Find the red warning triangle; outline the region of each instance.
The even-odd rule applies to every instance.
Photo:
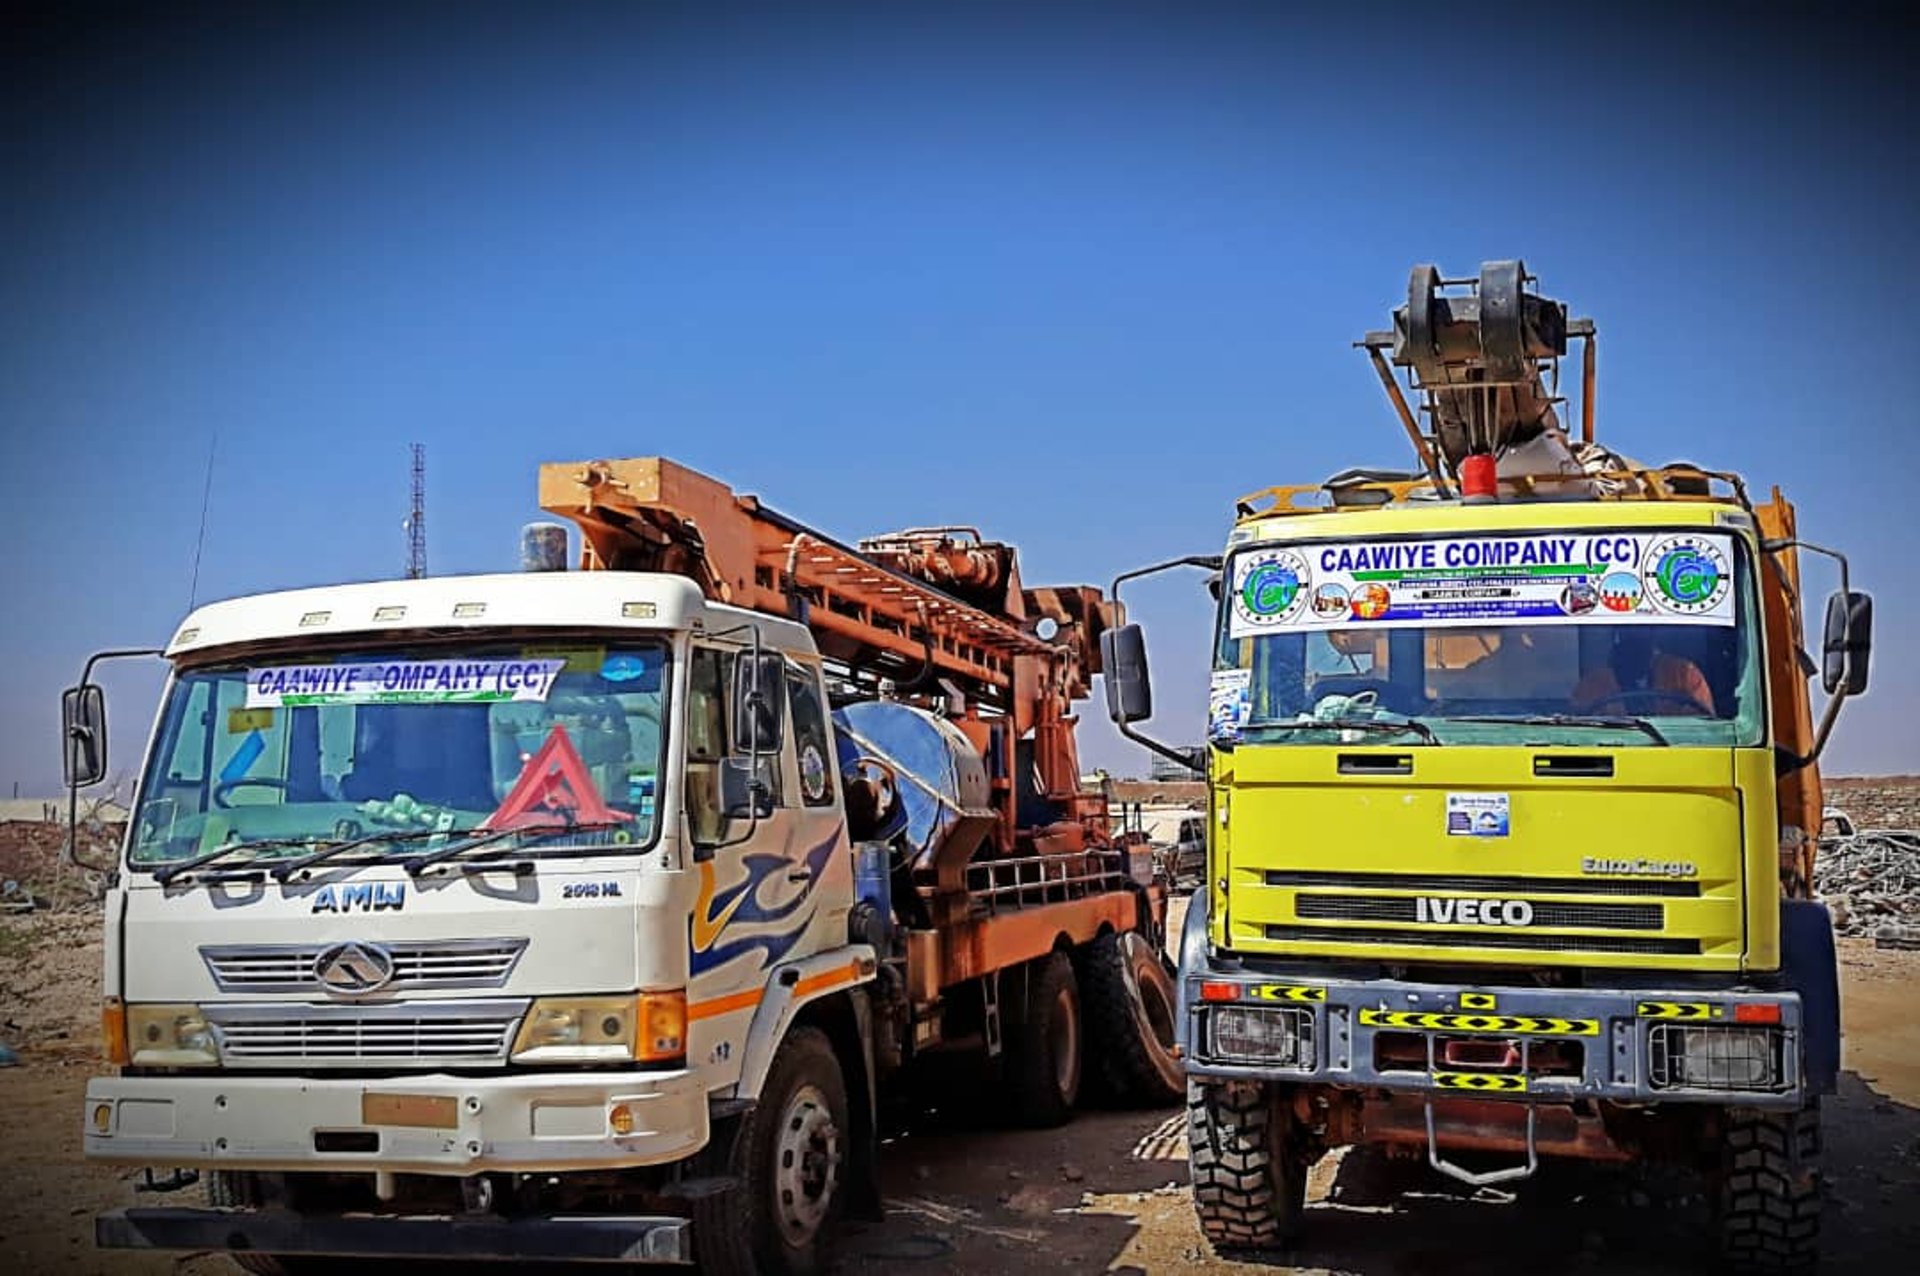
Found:
[[[616,822],[628,818],[606,805],[563,725],[555,725],[542,745],[525,764],[516,783],[499,806],[479,827],[492,830],[550,824],[592,824]]]

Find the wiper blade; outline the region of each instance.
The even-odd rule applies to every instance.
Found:
[[[479,832],[476,836],[409,859],[404,864],[406,871],[416,878],[435,863],[498,843],[517,836],[539,837],[573,833],[600,831],[628,826],[633,821],[623,820],[547,825],[528,825]],[[522,849],[517,846],[511,846],[468,860],[468,864],[486,864]]]
[[[277,843],[269,842],[250,842],[237,840],[227,842],[212,850],[186,860],[160,866],[154,870],[155,881],[163,886],[169,885],[181,876],[241,851],[260,851],[272,848]]]
[[[1450,716],[1446,720],[1453,722],[1581,727],[1636,730],[1664,746],[1670,745],[1670,741],[1651,721],[1635,716],[1621,715],[1539,714],[1535,715],[1484,715]]]
[[[450,834],[451,830],[427,829],[381,831],[324,846],[310,854],[275,866],[270,872],[277,881],[285,883],[297,872],[351,851],[382,843],[391,844],[409,843],[429,839],[434,836]],[[318,839],[299,839],[310,842]]]
[[[1430,743],[1439,744],[1439,738],[1423,723],[1414,719],[1394,720],[1367,718],[1340,717],[1324,719],[1301,719],[1261,722],[1242,729],[1243,733],[1270,730],[1348,729],[1393,734],[1414,733]]]

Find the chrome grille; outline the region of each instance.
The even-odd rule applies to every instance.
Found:
[[[1603,952],[1660,955],[1692,955],[1701,952],[1699,940],[1628,936],[1560,935],[1514,930],[1478,932],[1459,930],[1362,928],[1266,925],[1265,936],[1273,941],[1438,946],[1454,949],[1489,949],[1576,952]]]
[[[394,976],[380,988],[382,992],[403,989],[479,989],[504,987],[528,943],[527,938],[500,938],[405,941],[379,944],[393,957]],[[297,993],[330,991],[315,972],[319,956],[334,944],[311,943],[292,945],[202,946],[200,952],[218,989],[226,993]]]
[[[524,1000],[406,1004],[373,1007],[330,1005],[250,1005],[207,1007],[204,1012],[219,1044],[223,1063],[271,1066],[387,1066],[417,1062],[441,1064],[503,1064],[514,1032],[530,1002]]]
[[[1546,927],[1581,927],[1644,930],[1660,930],[1664,925],[1664,908],[1659,904],[1588,903],[1530,900],[1532,925]],[[1300,895],[1295,899],[1295,916],[1311,920],[1345,920],[1413,923],[1418,920],[1416,898],[1409,896]]]

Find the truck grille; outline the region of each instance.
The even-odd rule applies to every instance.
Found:
[[[502,1064],[506,1059],[513,1033],[530,1002],[524,999],[510,1002],[411,1003],[376,1007],[325,1005],[253,1005],[205,1007],[206,1018],[217,1038],[224,1063],[267,1066],[324,1067],[388,1066],[418,1062],[441,1064]]]
[[[1612,879],[1597,877],[1556,878],[1513,875],[1364,873],[1296,870],[1292,871],[1268,871],[1264,876],[1265,885],[1289,887],[1477,892],[1501,895],[1572,894],[1599,896],[1698,898],[1703,894],[1699,881],[1659,878]]]
[[[1556,935],[1517,930],[1473,931],[1446,929],[1401,929],[1298,926],[1269,924],[1264,928],[1267,939],[1275,941],[1356,944],[1388,944],[1412,947],[1437,945],[1452,949],[1482,949],[1617,953],[1659,955],[1695,955],[1702,951],[1698,940],[1632,936]]]
[[[1665,925],[1664,908],[1657,904],[1601,903],[1572,903],[1549,901],[1530,901],[1533,925],[1545,927],[1577,927],[1658,931]],[[1295,916],[1309,920],[1381,921],[1407,923],[1418,922],[1416,899],[1410,896],[1302,895],[1295,899]],[[1447,931],[1447,942],[1452,942],[1453,931]]]
[[[407,941],[379,944],[393,958],[393,977],[380,987],[382,992],[403,989],[475,989],[503,987],[526,948],[527,938],[500,938]],[[316,970],[319,957],[334,945],[309,943],[292,945],[202,946],[200,952],[218,989],[225,993],[328,993]]]

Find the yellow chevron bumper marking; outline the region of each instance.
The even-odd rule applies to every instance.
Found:
[[[1578,1036],[1598,1036],[1601,1028],[1597,1020],[1542,1016],[1525,1016],[1478,1014],[1461,1014],[1363,1009],[1359,1013],[1359,1022],[1365,1026],[1425,1030],[1444,1030],[1505,1035]]]
[[[1484,1073],[1436,1072],[1431,1075],[1435,1086],[1444,1089],[1490,1092],[1524,1092],[1529,1088],[1526,1076]]]
[[[1644,1001],[1637,1003],[1636,1014],[1642,1018],[1687,1021],[1707,1021],[1723,1018],[1725,1013],[1723,1006],[1710,1003],[1684,1002]]]
[[[1490,993],[1474,993],[1462,992],[1458,998],[1461,1009],[1466,1010],[1493,1010],[1497,1008],[1497,997]]]
[[[1244,990],[1247,997],[1254,1000],[1300,1002],[1325,1002],[1327,989],[1321,986],[1304,986],[1277,984],[1248,985]]]

